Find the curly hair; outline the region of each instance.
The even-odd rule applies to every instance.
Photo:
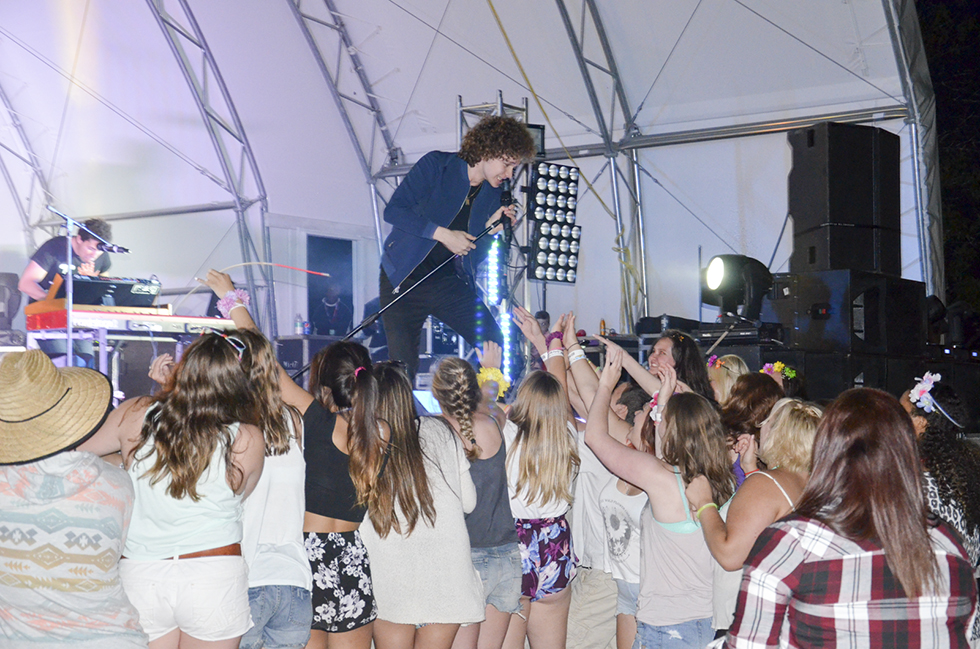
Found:
[[[302,430],[302,421],[298,409],[283,402],[279,379],[279,365],[271,344],[265,336],[259,332],[251,330],[240,330],[237,335],[247,347],[241,362],[242,367],[252,384],[259,413],[258,425],[262,432],[265,441],[266,457],[287,454],[290,448],[290,441],[294,436],[298,440]]]
[[[83,221],[83,225],[100,238],[110,241],[112,237],[111,225],[107,222],[101,219],[94,218]],[[86,230],[79,229],[77,235],[82,241],[95,240],[95,237]]]
[[[534,158],[536,151],[533,139],[526,127],[514,118],[495,116],[489,116],[484,118],[465,134],[458,154],[468,165],[473,166],[482,161],[498,158],[510,158],[520,161],[526,161]]]
[[[444,413],[454,418],[460,426],[460,436],[469,443],[470,448],[466,450],[466,456],[471,461],[478,459],[482,451],[477,443],[473,427],[473,416],[481,400],[482,396],[476,373],[471,364],[461,358],[450,357],[440,362],[432,380],[431,391]]]
[[[785,395],[773,377],[759,373],[751,373],[739,377],[733,386],[729,397],[722,410],[721,419],[732,444],[741,434],[753,434],[758,442],[762,422],[769,416],[773,406]]]
[[[980,483],[977,479],[980,474],[980,448],[962,437],[963,431],[936,408],[930,414],[916,407],[911,414],[926,420],[926,428],[918,439],[918,447],[924,467],[935,480],[941,501],[946,505],[955,500],[962,509],[967,528],[972,535],[980,525]],[[931,388],[930,395],[949,416],[965,427],[969,419],[967,411],[955,390],[947,384],[937,382]]]

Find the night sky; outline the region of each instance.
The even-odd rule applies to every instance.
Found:
[[[930,73],[936,96],[945,251],[945,270],[947,289],[944,301],[947,307],[958,301],[966,301],[974,311],[980,312],[980,189],[980,3],[976,0],[919,0],[917,6]]]

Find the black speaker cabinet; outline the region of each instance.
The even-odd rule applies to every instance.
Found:
[[[825,352],[916,356],[924,352],[926,337],[925,288],[923,283],[882,274],[845,270],[791,274],[777,274],[774,278],[774,286],[764,307],[763,320],[780,322],[788,333],[785,342],[788,348],[816,352]]]
[[[899,276],[901,272],[900,229],[900,141],[899,136],[878,128],[848,124],[822,123],[812,127],[789,132],[788,141],[792,148],[793,167],[789,175],[788,199],[790,212],[794,221],[794,251],[790,260],[790,272],[834,270],[863,270]]]

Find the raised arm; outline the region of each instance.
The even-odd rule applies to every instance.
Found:
[[[772,481],[763,476],[750,476],[737,491],[729,507],[727,521],[722,520],[717,508],[706,505],[713,502],[710,485],[704,476],[698,476],[687,486],[686,493],[692,512],[701,511],[699,518],[707,545],[713,556],[724,569],[730,571],[741,569],[759,536],[765,528],[790,511],[785,500]]]
[[[283,367],[279,366],[279,382],[283,400],[287,404],[295,407],[304,415],[314,397],[295,383]],[[234,286],[230,276],[225,273],[211,269],[204,280],[198,280],[207,285],[219,297],[234,295]],[[259,331],[246,306],[239,298],[235,297],[235,303],[228,314],[238,329],[244,329]]]
[[[641,387],[650,395],[657,394],[661,386],[660,380],[653,375],[636,360],[627,354],[624,354],[623,367],[636,382]],[[606,345],[607,353],[611,348],[621,349],[618,345],[601,336],[594,337]]]
[[[655,490],[659,485],[659,478],[666,474],[673,475],[663,462],[648,453],[625,446],[609,435],[608,419],[606,415],[609,406],[612,390],[622,370],[622,358],[625,352],[617,346],[607,352],[605,365],[602,371],[590,411],[599,415],[588,417],[585,432],[585,440],[587,444],[606,467],[616,475],[648,492]]]

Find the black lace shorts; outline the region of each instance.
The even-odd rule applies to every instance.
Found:
[[[377,607],[375,602],[367,552],[357,531],[341,533],[306,533],[305,545],[314,580],[312,595],[313,617],[312,628],[332,633],[351,631],[372,622],[377,616]]]

